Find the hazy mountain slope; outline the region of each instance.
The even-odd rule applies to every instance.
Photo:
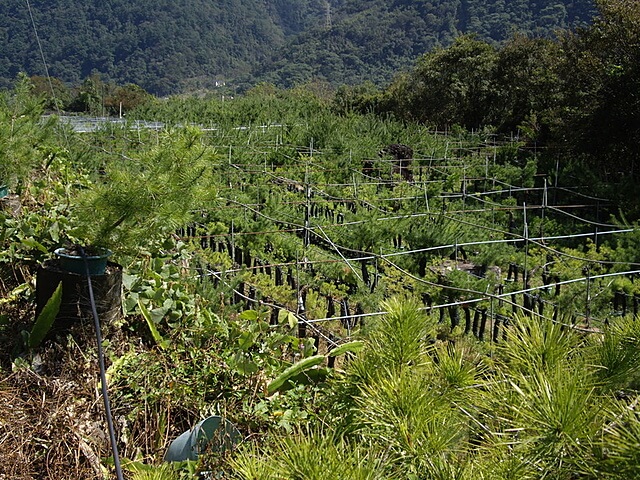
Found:
[[[285,33],[294,34],[307,24],[294,19],[310,17],[305,2],[286,0],[268,2],[251,0],[31,0],[32,12],[51,75],[75,82],[97,71],[117,80],[137,83],[153,91],[163,93],[180,88],[188,79],[192,85],[202,78],[207,80],[233,77],[246,72],[265,59],[270,52],[284,43]],[[12,79],[22,69],[31,74],[44,74],[43,64],[25,2],[21,0],[6,0],[0,3],[0,36],[7,47],[0,54],[0,77]]]
[[[285,86],[316,77],[336,83],[359,83],[365,80],[385,81],[399,69],[409,66],[418,56],[434,47],[448,44],[460,32],[475,31],[482,37],[501,41],[516,29],[535,34],[548,34],[557,28],[588,21],[592,13],[592,0],[412,0],[333,0],[328,8],[325,0],[32,0],[28,4],[22,0],[4,0],[0,5],[0,85],[8,85],[21,70],[33,75],[44,75],[44,67],[28,8],[29,4],[51,75],[75,84],[95,72],[120,83],[134,82],[157,94],[212,86],[217,79],[247,86],[264,79]]]
[[[287,43],[259,72],[274,83],[286,85],[315,77],[348,83],[360,82],[365,79],[383,83],[399,70],[412,65],[416,57],[434,48],[449,45],[456,36],[463,33],[476,33],[479,38],[499,43],[517,32],[534,36],[552,36],[556,30],[587,24],[595,14],[594,2],[590,0],[561,1],[555,0],[399,0],[390,1],[337,0],[332,3],[330,28],[327,22],[301,34],[294,40]]]

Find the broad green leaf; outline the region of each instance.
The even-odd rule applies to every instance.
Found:
[[[58,243],[59,241],[60,226],[58,222],[56,221],[51,224],[48,229],[52,239],[55,243]]]
[[[245,310],[240,314],[240,318],[244,320],[253,321],[257,320],[258,318],[258,314],[256,311],[252,310]]]
[[[288,323],[290,327],[291,328],[295,328],[296,325],[297,327],[298,321],[296,317],[292,312],[285,310],[280,310],[278,314],[278,323],[281,324]]]
[[[238,346],[240,350],[245,351],[249,349],[250,347],[254,345],[256,336],[253,332],[247,331],[243,331],[240,335],[238,339]]]
[[[29,283],[23,283],[18,286],[8,293],[4,298],[0,299],[0,305],[7,303],[10,303],[18,299],[20,295],[27,291],[31,288]]]
[[[152,314],[139,299],[138,305],[142,315],[145,319],[153,338],[157,345],[163,349],[167,347],[169,342],[165,340],[159,332],[154,322]]]
[[[299,374],[322,363],[325,359],[325,355],[316,355],[301,360],[287,368],[281,374],[268,384],[267,389],[268,394],[270,395],[276,392],[279,388],[283,386],[286,381]]]
[[[22,244],[30,248],[34,248],[42,252],[43,253],[49,253],[49,250],[43,245],[32,237],[30,237],[22,239]]]
[[[180,435],[170,444],[165,456],[165,461],[170,462],[180,462],[197,460],[198,456],[203,453],[224,453],[234,448],[241,439],[241,434],[231,422],[219,416],[214,415],[203,420],[187,431]],[[174,475],[165,478],[177,479],[177,475]],[[160,477],[153,476],[154,479],[160,480]],[[189,479],[195,476],[189,475]]]
[[[308,357],[315,352],[316,348],[315,347],[315,342],[313,338],[311,337],[307,337],[302,340],[303,351],[303,355],[304,357]]]
[[[329,357],[333,357],[341,355],[350,352],[354,353],[360,351],[364,346],[364,342],[359,340],[345,343],[331,350],[328,354]]]
[[[321,367],[317,368],[311,368],[292,377],[282,386],[277,390],[281,392],[285,391],[296,385],[308,385],[317,384],[326,381],[327,377],[331,374],[332,369],[325,367]]]
[[[243,351],[237,351],[231,359],[231,364],[234,369],[239,373],[243,375],[250,375],[257,372],[259,369],[257,364]]]
[[[135,284],[139,281],[139,276],[137,275],[131,275],[123,272],[122,275],[122,281],[123,285],[127,290],[131,290]]]
[[[268,323],[264,321],[259,320],[250,324],[248,328],[250,332],[258,333],[263,332],[267,332],[271,329]]]
[[[62,282],[60,282],[54,292],[45,305],[43,309],[38,316],[32,329],[29,335],[28,347],[31,349],[38,347],[52,327],[60,308],[62,297]]]
[[[124,305],[125,313],[130,313],[134,311],[136,306],[137,306],[139,298],[139,297],[138,293],[133,292],[126,296],[126,297],[124,301]]]
[[[160,323],[162,320],[166,315],[169,310],[170,309],[164,306],[162,307],[155,308],[150,310],[150,314],[154,324]]]

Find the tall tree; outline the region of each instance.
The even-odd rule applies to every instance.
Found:
[[[561,54],[559,43],[547,39],[515,36],[499,50],[496,66],[493,72],[492,111],[495,116],[487,120],[504,132],[513,132],[526,121],[531,121],[534,117],[544,124],[555,111],[562,97],[561,86],[558,74],[558,65]]]
[[[586,156],[603,175],[603,180],[611,181],[621,178],[632,179],[635,183],[640,177],[640,152],[637,147],[640,142],[640,2],[629,0],[598,0],[600,15],[591,27],[566,37],[562,46],[566,54],[563,65],[564,88],[567,95],[564,123],[569,127],[558,133],[565,135],[571,147]]]
[[[387,97],[387,108],[395,109],[396,113],[411,119],[441,127],[446,127],[456,124],[470,128],[475,128],[486,124],[493,115],[490,101],[493,87],[491,83],[492,75],[498,57],[496,49],[487,43],[468,36],[458,37],[450,48],[437,50],[422,57],[413,72],[408,75],[399,77],[389,89]]]

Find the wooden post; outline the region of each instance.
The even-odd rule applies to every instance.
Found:
[[[305,307],[304,300],[300,295],[298,298],[298,304],[297,313],[301,320],[298,324],[298,338],[306,338],[307,327],[306,316],[306,311]]]
[[[235,306],[236,305],[242,303],[244,300],[245,286],[244,282],[240,282],[234,292],[233,298]]]
[[[478,331],[481,312],[481,309],[476,309],[474,313],[473,321],[471,330],[473,335],[478,338]]]
[[[311,194],[311,188],[308,181],[308,163],[305,172],[305,194],[304,217],[304,229],[303,244],[305,248],[309,246],[310,240],[310,222],[311,208],[310,204]]]
[[[369,287],[371,287],[369,274],[367,266],[367,261],[368,260],[364,259],[360,261],[361,267],[361,271],[363,280],[365,284]]]
[[[457,308],[455,305],[451,305],[450,307],[449,305],[449,312],[451,323],[451,330],[453,331],[455,328],[459,323],[459,313]]]
[[[463,308],[465,316],[465,328],[464,335],[468,334],[471,330],[471,311],[468,305],[463,306]]]
[[[487,323],[487,310],[488,309],[484,308],[481,311],[481,315],[480,328],[478,333],[478,337],[480,341],[483,341]]]
[[[503,320],[503,332],[502,337],[503,341],[506,341],[507,339],[507,330],[509,326],[510,322],[510,318],[508,317],[504,317]]]
[[[493,337],[493,342],[497,343],[499,339],[499,331],[501,318],[498,314],[494,319],[493,326],[493,332],[492,339]]]
[[[364,327],[365,323],[364,310],[361,303],[359,301],[356,305],[355,314],[357,316],[354,323],[359,323],[360,327]]]

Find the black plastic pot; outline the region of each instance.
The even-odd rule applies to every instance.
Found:
[[[36,317],[38,316],[59,285],[62,284],[62,300],[52,331],[52,335],[65,332],[79,324],[93,325],[92,305],[86,274],[73,273],[61,267],[61,258],[53,258],[42,263],[38,268],[36,279]],[[108,324],[117,320],[122,314],[122,266],[113,262],[109,262],[104,274],[90,275],[96,310],[102,323]]]

